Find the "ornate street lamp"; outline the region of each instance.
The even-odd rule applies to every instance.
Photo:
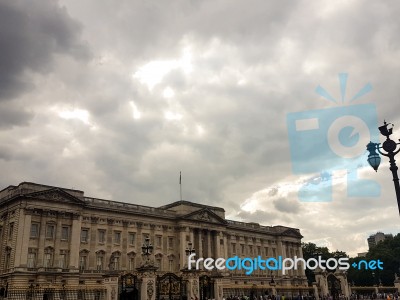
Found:
[[[400,191],[399,178],[397,172],[398,168],[395,162],[394,156],[400,151],[400,147],[396,146],[400,144],[400,143],[397,143],[388,137],[392,134],[394,125],[385,121],[383,125],[379,127],[379,130],[382,135],[386,137],[386,138],[381,147],[380,143],[376,143],[370,142],[367,146],[367,150],[369,151],[368,160],[369,163],[374,170],[377,171],[380,163],[381,159],[379,155],[376,150],[383,156],[389,157],[390,169],[392,172],[399,212],[400,215]],[[382,149],[386,152],[383,152],[379,149]],[[388,125],[392,125],[390,129]]]
[[[195,253],[195,249],[193,248],[193,244],[192,242],[188,242],[187,246],[185,250],[186,256],[189,257],[190,255]],[[187,269],[189,269],[189,267],[190,266],[186,265]]]
[[[185,251],[186,252],[186,256],[190,256],[191,254],[195,253],[195,248],[194,250],[192,242],[188,242],[188,245]]]
[[[153,250],[153,246],[150,242],[150,238],[148,237],[146,237],[144,242],[141,248],[142,248],[142,255],[146,256],[147,260],[146,258],[147,262],[149,260],[149,256],[151,255]]]

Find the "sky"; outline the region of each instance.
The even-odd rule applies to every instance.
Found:
[[[178,172],[182,172],[182,195],[184,200],[225,208],[228,219],[271,225],[281,225],[299,228],[306,241],[354,255],[368,250],[366,238],[377,231],[396,234],[400,231],[400,220],[388,160],[384,157],[377,173],[365,164],[367,157],[365,146],[371,139],[380,140],[353,119],[341,118],[343,108],[353,105],[369,104],[368,110],[379,124],[385,120],[395,124],[393,137],[400,138],[400,38],[400,4],[396,1],[234,1],[227,0],[203,1],[169,1],[53,0],[13,1],[0,0],[0,184],[2,188],[25,181],[83,190],[87,196],[152,206],[159,206],[180,200]],[[301,116],[313,110],[320,125],[317,138],[296,138],[297,132],[289,131],[288,115]],[[358,188],[364,195],[349,198],[347,181],[349,170],[341,159],[347,152],[358,156],[357,175],[371,183]],[[302,162],[314,168],[311,172],[297,172],[292,153],[302,153]],[[306,184],[317,194],[313,202],[304,201],[297,192]],[[345,134],[341,129],[347,126],[355,128],[344,147],[336,137]],[[328,186],[332,186],[332,201],[324,201],[317,195]],[[354,109],[362,120],[368,114],[359,106]],[[378,184],[380,191],[372,197],[369,188]],[[350,101],[364,86],[367,91],[354,101]],[[327,138],[331,148],[323,148]]]

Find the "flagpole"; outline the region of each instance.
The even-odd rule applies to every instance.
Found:
[[[179,182],[180,186],[180,199],[182,202],[182,185],[181,174],[181,170],[180,172]]]

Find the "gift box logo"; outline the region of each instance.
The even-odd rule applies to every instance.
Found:
[[[348,74],[339,74],[339,79],[341,91],[341,101],[337,101],[321,86],[317,87],[316,92],[323,97],[340,106],[322,109],[291,113],[287,114],[287,124],[293,174],[319,174],[303,184],[298,193],[300,201],[307,202],[321,202],[332,201],[332,170],[347,170],[347,197],[376,197],[380,195],[380,187],[377,182],[358,178],[358,169],[367,165],[366,154],[366,146],[370,140],[379,140],[376,108],[374,104],[351,104],[356,100],[372,90],[372,86],[367,84],[354,96],[347,102],[345,98]]]

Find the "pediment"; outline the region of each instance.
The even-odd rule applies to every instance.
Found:
[[[227,224],[226,220],[225,220],[207,208],[203,208],[205,209],[198,210],[190,213],[186,215],[181,216],[181,219],[204,222],[216,224],[225,225]]]
[[[284,231],[281,234],[281,235],[291,237],[299,238],[303,238],[303,236],[296,230],[292,229],[288,229]]]
[[[30,198],[46,200],[59,202],[76,204],[83,205],[86,203],[83,200],[76,197],[70,194],[59,188],[52,188],[52,189],[41,191],[35,192],[25,195],[25,197]]]

